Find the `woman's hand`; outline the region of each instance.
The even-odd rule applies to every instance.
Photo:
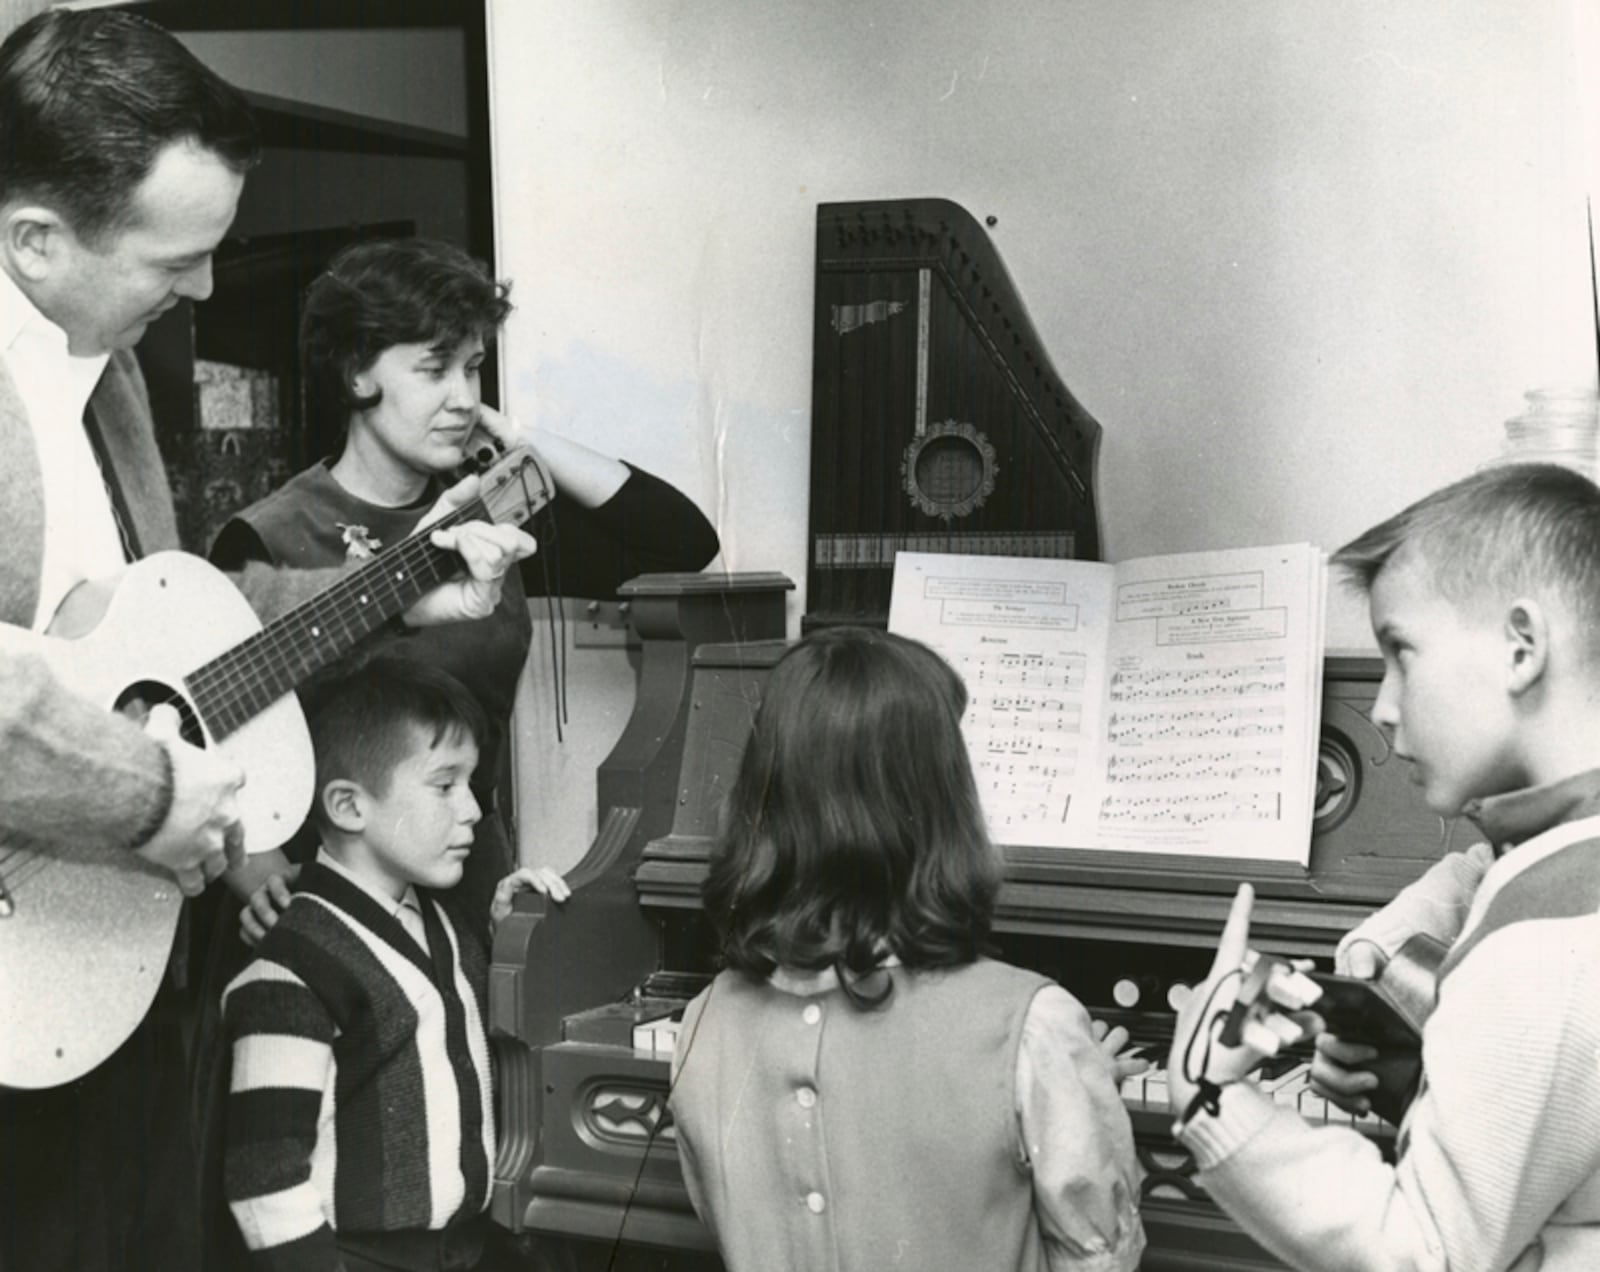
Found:
[[[485,403],[479,403],[476,423],[494,438],[503,449],[510,450],[531,443],[530,430],[526,429],[508,415]]]
[[[535,431],[488,405],[480,403],[478,423],[506,448],[525,447],[534,452],[547,469],[560,495],[588,508],[597,508],[610,500],[628,479],[631,471],[620,460],[603,455],[577,442],[550,431]]]
[[[522,867],[502,879],[497,886],[491,905],[491,925],[496,927],[512,913],[514,895],[519,891],[532,890],[548,896],[557,902],[563,902],[571,896],[571,889],[561,875],[547,867]]]
[[[417,602],[405,615],[406,621],[417,627],[489,617],[499,602],[504,576],[514,564],[537,551],[534,539],[516,526],[469,521],[432,532],[431,541],[436,547],[457,552],[466,566],[467,577],[439,585]],[[478,495],[479,479],[473,475],[446,490],[419,525],[426,526],[473,501]]]
[[[273,873],[251,893],[240,914],[240,935],[245,944],[253,948],[262,940],[288,906],[292,896],[290,885],[298,876],[301,866],[292,864],[279,873]]]

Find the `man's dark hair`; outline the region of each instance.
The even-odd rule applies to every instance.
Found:
[[[473,695],[457,679],[417,659],[383,651],[353,665],[341,664],[318,676],[304,692],[316,763],[316,797],[314,811],[320,824],[326,817],[322,796],[330,781],[353,780],[377,796],[386,795],[393,770],[418,749],[419,736],[429,747],[453,737],[470,737],[481,744],[487,729],[484,713]]]
[[[352,411],[372,410],[382,394],[357,395],[352,380],[389,348],[405,344],[423,344],[445,358],[451,356],[471,337],[491,338],[511,311],[508,284],[491,278],[484,265],[453,244],[424,238],[366,240],[341,250],[308,288],[300,326],[301,359],[309,385],[309,398],[316,423],[333,434],[342,429]]]
[[[243,96],[195,58],[175,37],[147,20],[126,11],[47,11],[20,25],[0,46],[0,206],[22,200],[37,201],[62,214],[76,236],[91,244],[102,242],[128,223],[136,190],[163,150],[173,143],[192,142],[212,153],[237,174],[246,171],[259,157],[260,141],[255,121]]]

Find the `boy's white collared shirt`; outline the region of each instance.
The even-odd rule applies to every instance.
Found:
[[[409,884],[398,902],[380,887],[348,868],[328,853],[325,847],[319,847],[316,860],[371,897],[387,912],[395,917],[426,954],[429,948],[419,900],[415,888]]]

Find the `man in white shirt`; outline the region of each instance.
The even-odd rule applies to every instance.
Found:
[[[129,12],[103,11],[41,13],[0,44],[0,514],[0,624],[44,631],[62,598],[80,582],[113,574],[131,558],[178,545],[171,501],[133,348],[151,322],[182,299],[210,295],[212,253],[232,222],[246,173],[260,151],[255,126],[243,99],[163,30]],[[0,1092],[0,1270],[197,1269],[196,1192],[181,1038],[165,992],[143,1024],[112,1058],[78,1083],[39,1092]],[[65,691],[40,660],[0,646],[0,900],[5,899],[6,844],[139,854],[195,896],[240,853],[237,795],[244,776],[231,760],[121,720]],[[414,624],[483,616],[494,605],[504,569],[533,550],[532,540],[512,527],[468,523],[437,534],[434,543],[461,553],[468,576],[433,591],[406,616]],[[256,608],[268,616],[330,583],[332,572],[262,572],[240,581]]]

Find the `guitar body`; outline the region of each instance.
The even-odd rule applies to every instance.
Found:
[[[556,487],[544,462],[528,447],[514,447],[479,476],[477,492],[377,556],[343,572],[326,589],[263,627],[233,582],[200,558],[177,552],[158,553],[131,565],[112,589],[81,586],[60,607],[47,637],[0,624],[0,652],[37,653],[68,690],[112,712],[170,701],[179,711],[187,741],[228,755],[245,773],[238,809],[247,853],[282,845],[301,825],[313,801],[315,775],[310,736],[293,690],[462,569],[459,555],[431,543],[434,532],[471,521],[520,524],[550,502]],[[170,874],[130,852],[91,852],[79,846],[0,844],[0,902],[0,989],[0,1087],[43,1088],[70,1082],[107,1059],[143,1019],[164,975],[182,897]]]
[[[37,1089],[72,1081],[107,1059],[145,1016],[165,971],[183,895],[170,875],[133,853],[105,854],[54,846],[46,853],[7,852],[0,872],[15,910],[0,921],[0,1085]],[[152,702],[171,696],[189,727],[242,767],[248,776],[239,798],[247,852],[277,848],[300,826],[312,803],[314,771],[309,735],[296,697],[288,693],[220,741],[210,737],[186,700],[183,677],[262,629],[252,609],[229,579],[199,557],[167,551],[132,564],[108,598],[87,584],[68,597],[47,637],[5,627],[0,649],[40,654],[68,690],[111,711],[121,709],[131,695]]]

